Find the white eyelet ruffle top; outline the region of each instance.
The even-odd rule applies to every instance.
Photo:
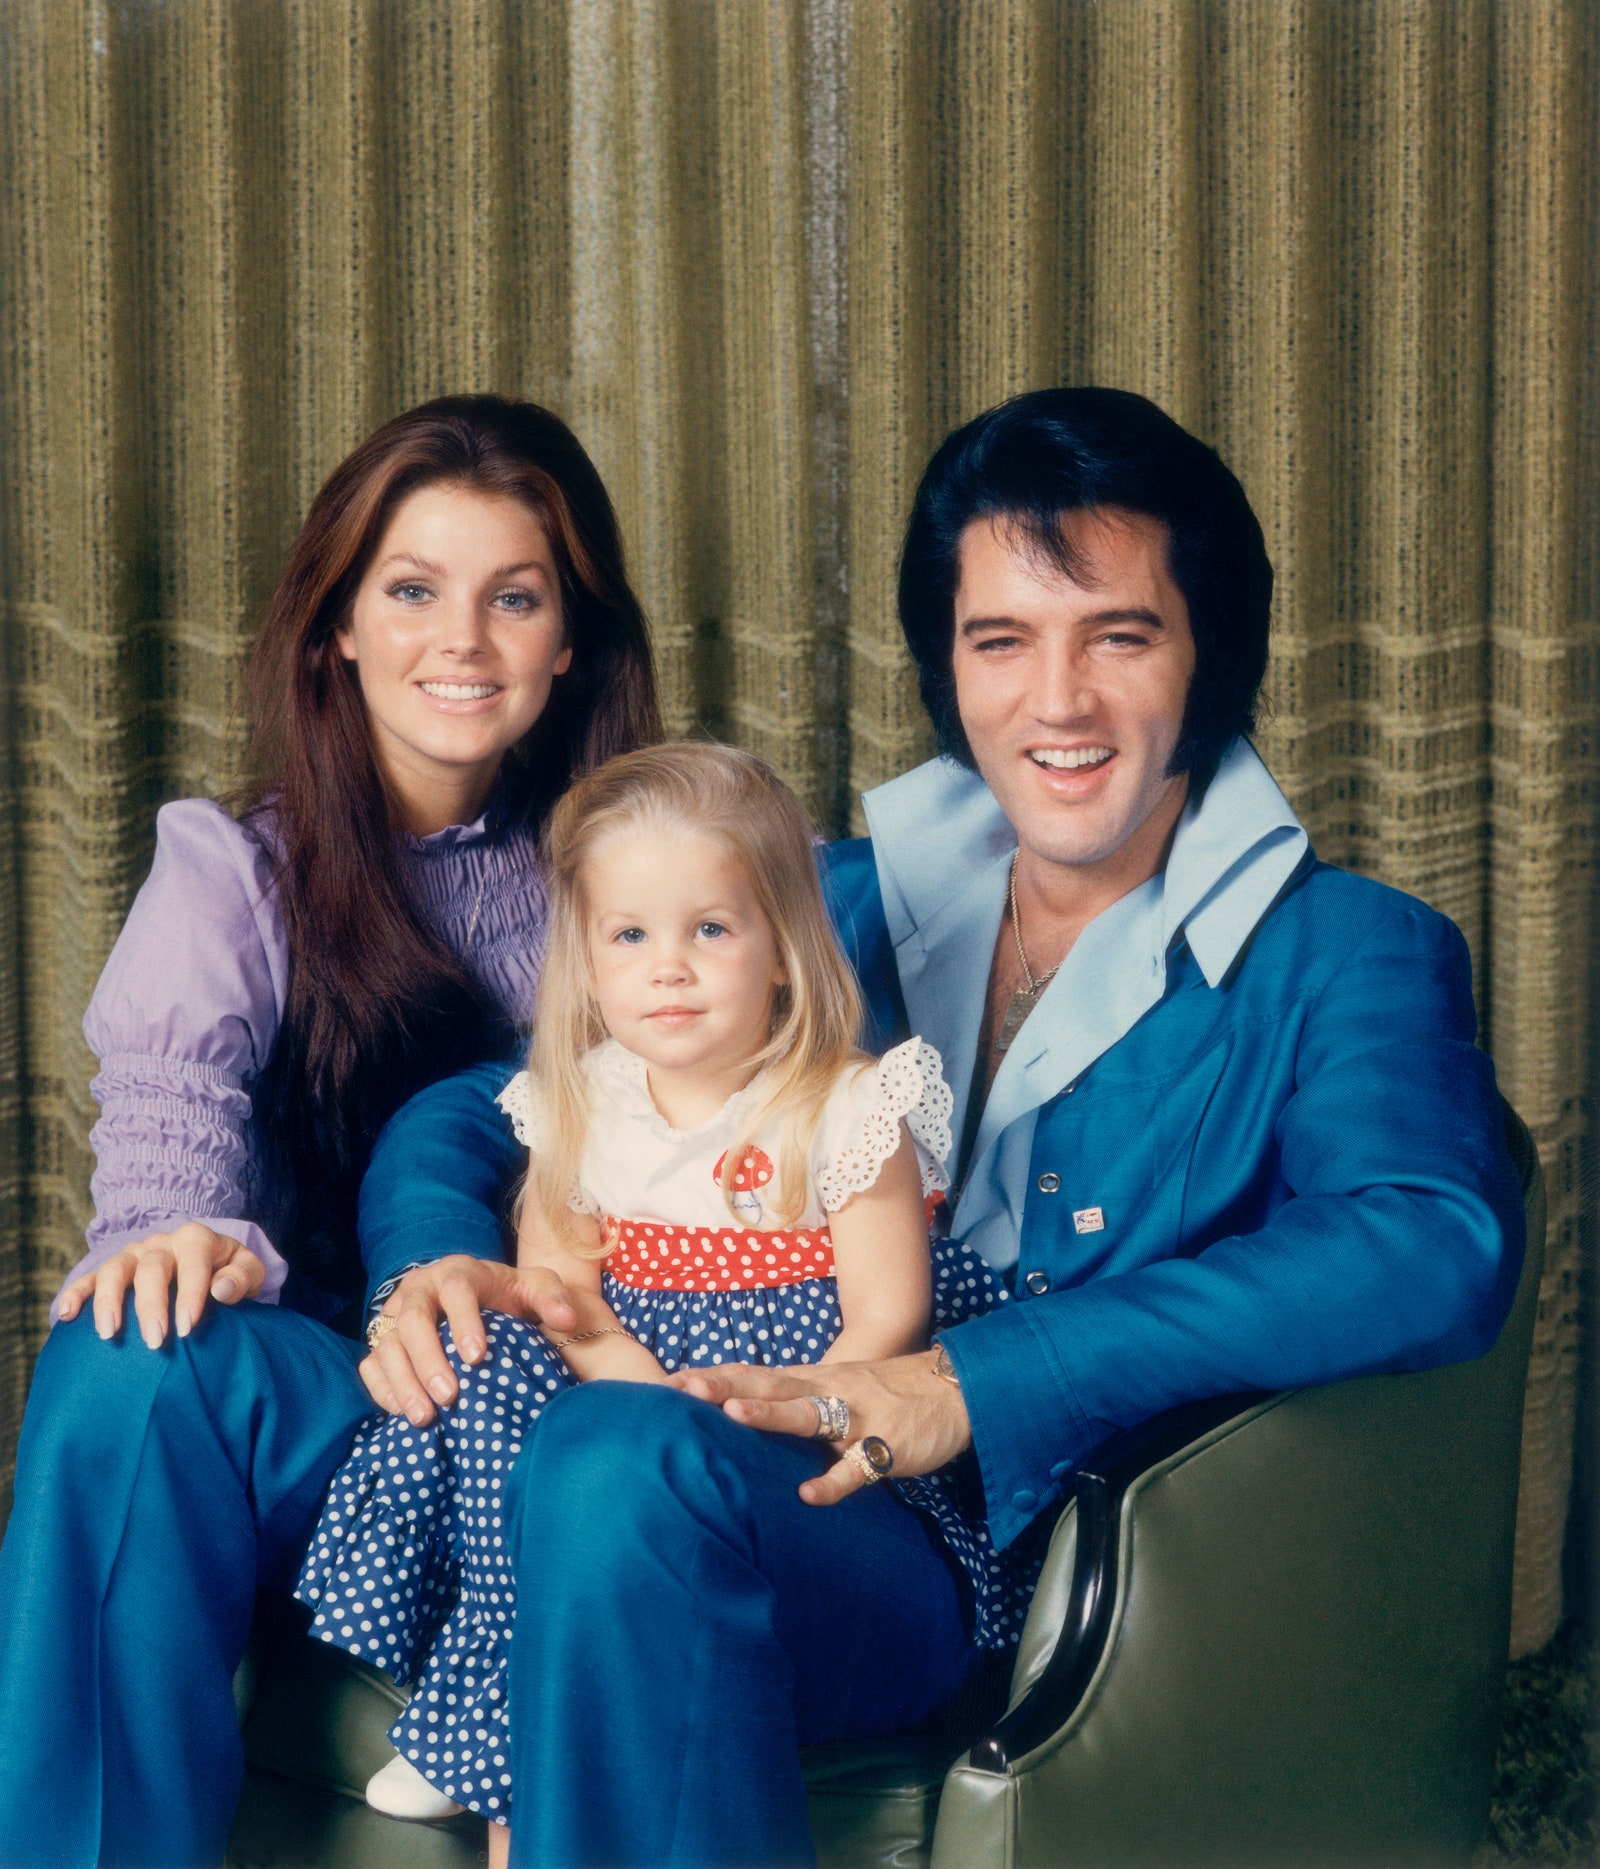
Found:
[[[736,1176],[731,1206],[720,1184],[723,1158],[765,1092],[764,1073],[733,1095],[714,1117],[692,1128],[675,1129],[661,1116],[650,1095],[646,1062],[610,1038],[582,1060],[590,1092],[590,1128],[571,1204],[596,1216],[688,1229],[817,1232],[853,1195],[870,1187],[900,1142],[903,1122],[916,1147],[925,1201],[947,1189],[953,1101],[934,1048],[914,1037],[873,1063],[858,1062],[843,1069],[825,1104],[809,1154],[805,1207],[779,1227],[774,1206],[783,1148],[781,1118],[758,1131]],[[526,1071],[514,1078],[499,1098],[520,1140],[537,1154],[544,1124]]]

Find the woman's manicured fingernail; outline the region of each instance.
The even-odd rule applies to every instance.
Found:
[[[180,1338],[184,1338],[189,1334],[192,1327],[192,1321],[190,1313],[186,1306],[181,1305],[175,1308],[174,1321],[176,1335]]]
[[[103,1340],[110,1340],[114,1333],[114,1327],[108,1323],[104,1323],[97,1318],[95,1324],[97,1335]]]
[[[405,1411],[408,1419],[415,1425],[419,1427],[425,1425],[428,1419],[428,1411],[422,1402],[417,1401],[409,1405]]]
[[[475,1363],[484,1355],[486,1346],[480,1339],[467,1339],[458,1346],[463,1359],[469,1363]]]
[[[153,1350],[160,1348],[165,1338],[165,1330],[161,1325],[151,1322],[143,1325],[141,1332],[143,1340],[148,1347]]]
[[[219,1303],[232,1303],[238,1294],[238,1286],[234,1280],[223,1275],[215,1281],[212,1287],[212,1294]]]
[[[448,1403],[451,1399],[453,1391],[450,1383],[444,1376],[437,1376],[428,1383],[430,1392],[439,1403],[444,1404]]]

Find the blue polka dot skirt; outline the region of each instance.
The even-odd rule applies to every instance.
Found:
[[[314,1612],[312,1634],[380,1668],[413,1693],[388,1738],[435,1788],[490,1821],[510,1822],[511,1788],[506,1679],[516,1593],[503,1524],[503,1488],[510,1469],[548,1399],[575,1381],[562,1358],[534,1325],[486,1312],[487,1353],[475,1367],[462,1362],[445,1326],[444,1348],[462,1388],[457,1402],[421,1429],[402,1417],[377,1416],[364,1425],[332,1485],[295,1592]],[[620,1320],[670,1370],[741,1362],[779,1366],[817,1362],[842,1327],[834,1279],[749,1290],[643,1291],[603,1278],[604,1293]],[[975,1642],[984,1648],[1010,1649],[1018,1640],[1042,1559],[1042,1545],[1026,1560],[993,1550],[970,1458],[932,1475],[889,1483],[934,1522],[971,1586]],[[953,1326],[1011,1297],[977,1255],[947,1241],[933,1244],[935,1327]]]

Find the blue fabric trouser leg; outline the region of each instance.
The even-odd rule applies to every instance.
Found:
[[[519,1618],[511,1649],[510,1705],[514,1783],[511,1858],[514,1869],[726,1869],[813,1861],[798,1747],[830,1738],[875,1736],[915,1725],[960,1689],[974,1662],[954,1573],[918,1514],[885,1489],[863,1491],[835,1508],[806,1507],[795,1488],[827,1463],[827,1452],[799,1440],[759,1435],[705,1404],[664,1387],[596,1382],[554,1397],[528,1441],[508,1483],[508,1531],[520,1570]]]
[[[104,1343],[87,1316],[54,1328],[38,1361],[19,1445],[15,1500],[0,1558],[0,1858],[5,1869],[184,1869],[221,1862],[243,1772],[231,1681],[244,1649],[257,1585],[289,1586],[331,1475],[371,1403],[355,1373],[363,1348],[294,1313],[249,1303],[209,1311],[191,1336],[150,1352],[131,1325]]]

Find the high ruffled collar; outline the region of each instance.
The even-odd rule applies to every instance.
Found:
[[[733,1093],[719,1110],[703,1122],[687,1128],[675,1128],[658,1110],[649,1091],[647,1062],[610,1037],[586,1055],[583,1064],[592,1081],[605,1091],[624,1113],[646,1124],[656,1136],[674,1143],[694,1142],[742,1118],[759,1100],[768,1073],[761,1071],[743,1088]]]
[[[423,836],[401,831],[400,838],[405,848],[414,853],[429,854],[469,848],[487,842],[498,842],[509,833],[506,795],[502,783],[497,781],[481,814],[470,823],[447,826]]]
[[[477,843],[489,837],[487,811],[469,825],[451,825],[422,837],[408,832],[402,833],[404,844],[414,852],[434,852]]]

